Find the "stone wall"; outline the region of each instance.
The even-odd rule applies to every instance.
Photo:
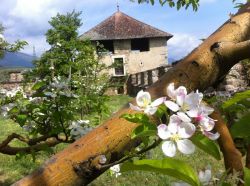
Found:
[[[250,81],[247,77],[246,70],[242,64],[238,63],[231,69],[229,73],[220,84],[216,87],[209,87],[207,91],[206,92],[222,91],[233,92],[249,89],[250,83],[249,85]],[[166,72],[173,67],[168,65],[169,66],[164,66],[160,67],[150,70],[134,74],[131,74],[129,78],[126,86],[127,88],[127,93],[132,96],[135,96],[137,93],[139,91],[146,88],[150,85],[156,81]]]
[[[114,58],[123,58],[124,62],[124,67],[126,72],[125,76],[127,74],[132,74],[156,68],[165,64],[167,64],[167,45],[166,38],[150,38],[149,40],[149,44],[150,50],[141,52],[139,51],[132,51],[131,48],[131,41],[129,40],[115,40],[114,43],[114,53],[109,53],[103,56],[100,61],[104,63],[109,66],[113,64],[114,60]],[[114,75],[114,69],[110,69],[109,74]]]

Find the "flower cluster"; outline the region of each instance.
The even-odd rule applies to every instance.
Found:
[[[158,131],[158,135],[163,141],[162,147],[163,153],[167,156],[171,157],[175,156],[177,149],[181,152],[185,154],[192,154],[195,150],[195,146],[189,138],[191,138],[197,130],[212,140],[218,139],[219,135],[218,133],[212,133],[215,124],[215,120],[214,120],[208,116],[215,110],[213,108],[209,107],[202,102],[203,94],[199,92],[192,92],[188,94],[185,87],[181,86],[176,89],[175,90],[174,83],[171,83],[167,88],[167,94],[170,99],[163,97],[159,98],[152,102],[149,92],[145,92],[141,90],[137,95],[136,100],[137,106],[130,104],[130,108],[137,111],[143,111],[148,115],[153,115],[157,110],[158,106],[164,103],[167,108],[171,110],[172,115],[169,117],[169,121],[168,125],[164,124],[161,124],[157,127]]]
[[[115,165],[111,167],[110,168],[111,174],[113,175],[114,174],[116,178],[121,175],[120,170],[120,164],[116,164],[118,165]]]
[[[71,125],[69,126],[71,137],[72,135],[74,139],[77,139],[84,135],[90,131],[92,130],[90,129],[92,128],[85,126],[89,124],[89,120],[80,120],[76,121],[72,121]]]

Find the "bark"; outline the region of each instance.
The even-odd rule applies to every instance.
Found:
[[[223,154],[226,171],[227,169],[229,173],[233,173],[234,169],[236,171],[242,171],[243,166],[242,157],[242,156],[239,150],[236,148],[233,140],[226,123],[225,122],[218,111],[216,111],[210,115],[214,118],[213,119],[217,120],[216,123],[215,127],[216,131],[220,134],[220,138],[218,140],[219,145],[221,150]]]
[[[248,145],[247,148],[246,161],[246,167],[250,169],[250,145]]]
[[[128,107],[125,107],[103,124],[66,148],[66,149],[54,156],[44,164],[41,168],[30,175],[13,184],[22,186],[33,185],[39,186],[40,185],[59,185],[63,186],[76,185],[86,185],[106,170],[100,168],[102,165],[100,161],[101,154],[107,157],[107,163],[111,163],[118,160],[123,156],[125,151],[136,145],[137,142],[131,141],[130,137],[131,131],[137,126],[127,121],[118,117],[123,113],[133,113]],[[223,25],[203,42],[199,47],[192,52],[148,89],[154,99],[161,96],[166,96],[166,88],[170,82],[174,82],[177,87],[181,85],[185,86],[190,90],[203,90],[212,85],[224,77],[233,65],[243,58],[249,58],[250,56],[248,40],[250,40],[250,3],[247,3],[239,12]],[[224,146],[226,154],[231,153],[230,149],[232,145]],[[234,158],[226,159],[226,161],[238,161],[238,156],[234,156]],[[219,141],[225,141],[224,135],[222,135]],[[235,168],[233,163],[229,163],[230,168]],[[224,43],[231,43],[232,48]]]

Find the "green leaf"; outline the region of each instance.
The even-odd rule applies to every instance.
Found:
[[[162,105],[159,106],[155,114],[158,118],[162,118],[163,115],[168,113],[165,112],[167,111],[167,107],[166,106],[162,104]]]
[[[244,168],[244,181],[246,186],[249,185],[250,185],[250,169],[246,168]]]
[[[156,135],[156,131],[157,129],[156,125],[150,123],[146,123],[144,124],[139,126],[134,129],[131,135],[132,140],[133,139],[139,137],[149,136],[153,136]]]
[[[147,159],[141,160],[135,160],[132,162],[127,162],[122,164],[121,168],[121,172],[124,172],[134,170],[147,171],[160,173],[177,178],[178,179],[190,184],[194,186],[199,186],[200,184],[199,180],[196,173],[195,172],[191,166],[180,160],[178,160],[171,158],[164,158],[166,159],[158,160],[151,160]]]
[[[233,126],[230,129],[230,131],[232,135],[234,138],[237,137],[245,138],[250,136],[250,129],[249,131],[250,125],[250,113],[248,113],[242,117],[239,121],[235,122]]]
[[[123,118],[127,120],[128,121],[135,123],[139,123],[143,124],[144,123],[148,123],[149,121],[149,117],[146,115],[142,113],[138,113],[134,114],[124,114],[119,117],[122,118]]]
[[[214,157],[215,159],[220,160],[221,160],[220,151],[218,146],[215,142],[200,134],[196,134],[198,135],[194,135],[191,139],[194,144],[205,152]]]
[[[250,98],[250,90],[248,90],[240,93],[235,94],[233,97],[226,101],[222,104],[222,109],[226,110],[227,109],[234,104],[238,103],[243,101],[243,102],[245,101],[250,102],[245,99]]]
[[[33,87],[32,86],[32,90],[37,90],[41,88],[41,87],[46,85],[46,82],[43,81],[35,83]]]
[[[19,123],[21,127],[24,125],[27,119],[27,116],[23,114],[19,114],[21,115],[17,115],[16,119],[17,123]]]

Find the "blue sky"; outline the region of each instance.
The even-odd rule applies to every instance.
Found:
[[[57,12],[63,14],[67,12],[71,12],[74,8],[77,11],[83,11],[81,16],[83,24],[79,31],[80,35],[114,13],[117,9],[117,2],[119,3],[120,9],[123,12],[137,19],[174,35],[174,36],[168,43],[169,57],[176,59],[182,58],[200,43],[199,39],[208,37],[213,32],[223,23],[229,18],[229,13],[235,13],[237,10],[231,0],[200,0],[200,6],[197,12],[193,12],[191,8],[188,10],[183,10],[177,11],[173,7],[172,9],[167,6],[162,7],[156,3],[153,7],[149,4],[141,4],[133,3],[128,0],[44,0],[0,0],[0,21],[6,28],[4,36],[8,41],[12,42],[18,39],[26,40],[30,44],[23,51],[24,53],[33,54],[33,46],[35,46],[38,57],[41,53],[49,48],[44,35],[49,28],[48,22],[52,16],[55,16]],[[239,0],[235,2],[245,2],[245,0]]]

